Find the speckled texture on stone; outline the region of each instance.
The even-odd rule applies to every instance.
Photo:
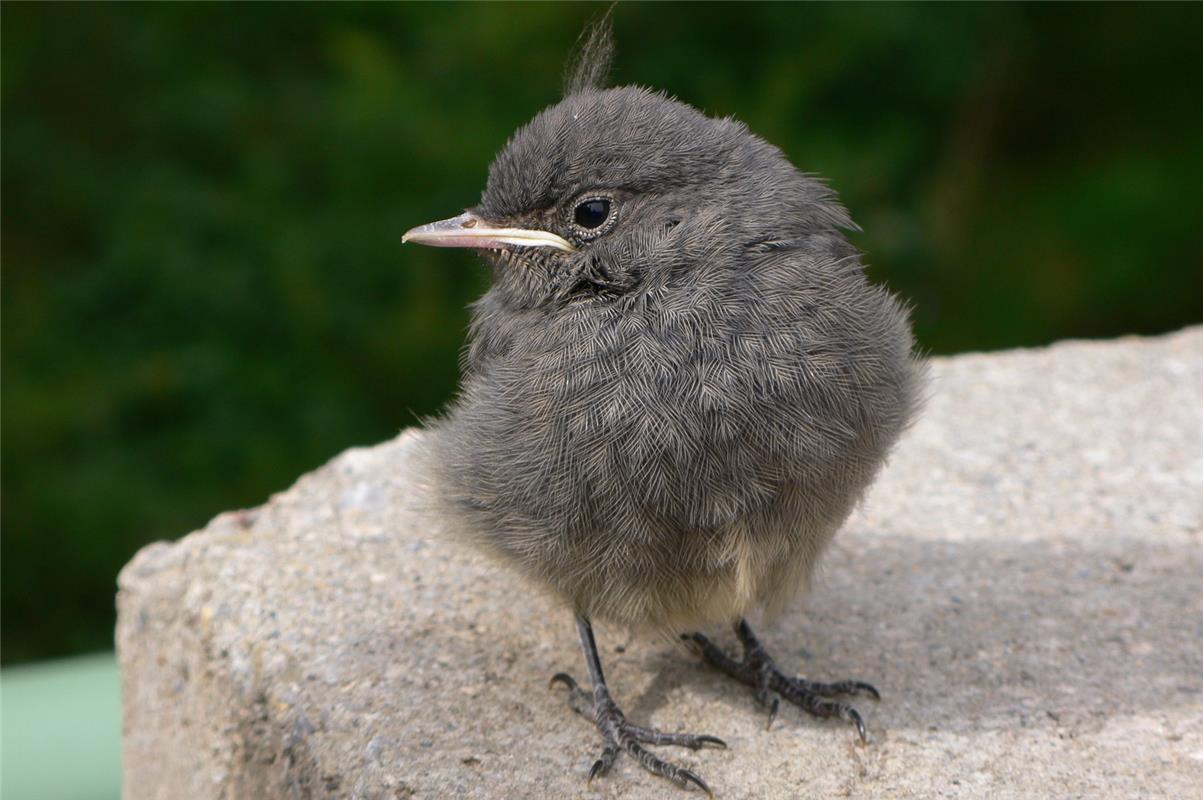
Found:
[[[704,776],[720,798],[865,797],[1197,797],[1203,782],[1203,327],[1173,335],[934,360],[931,400],[863,505],[834,545],[806,602],[759,631],[782,665],[818,678],[865,678],[883,690],[882,702],[860,701],[872,742],[858,747],[852,729],[784,708],[771,732],[750,691],[702,665],[675,643],[601,626],[598,632],[612,690],[634,721],[723,737],[730,750],[661,750]],[[142,550],[120,575],[118,647],[123,679],[125,798],[666,798],[690,796],[621,758],[613,773],[587,787],[584,778],[599,749],[597,733],[546,682],[559,669],[584,677],[570,614],[507,572],[442,536],[441,522],[422,511],[422,480],[410,467],[416,431],[376,447],[348,451],[257,509],[222,515],[197,534]]]

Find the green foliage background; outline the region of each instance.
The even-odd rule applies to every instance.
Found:
[[[7,662],[110,646],[115,573],[141,544],[193,530],[222,509],[251,505],[350,445],[378,442],[440,407],[453,392],[467,303],[483,289],[484,274],[469,254],[398,246],[401,231],[475,203],[490,159],[512,130],[558,96],[562,62],[596,5],[5,4],[3,14],[3,657]],[[1045,343],[1061,337],[1163,332],[1203,319],[1203,74],[1201,5],[622,5],[614,11],[619,50],[615,79],[661,87],[715,115],[737,115],[806,169],[828,177],[866,231],[857,237],[874,275],[913,299],[920,342],[933,353]]]

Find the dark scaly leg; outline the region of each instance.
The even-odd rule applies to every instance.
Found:
[[[692,783],[713,797],[713,793],[702,779],[692,771],[662,760],[640,745],[675,745],[698,749],[707,744],[725,748],[726,744],[716,737],[679,733],[667,733],[629,723],[621,710],[610,696],[604,677],[591,625],[588,619],[578,615],[577,626],[593,689],[591,694],[582,689],[572,677],[565,673],[557,673],[551,680],[551,684],[562,683],[569,688],[569,704],[578,713],[592,718],[602,735],[604,743],[602,753],[590,770],[589,781],[609,771],[620,752],[624,751],[636,758],[644,768],[656,775],[664,777],[685,788]]]
[[[865,726],[858,711],[846,703],[824,699],[844,695],[866,695],[876,700],[881,698],[878,691],[868,683],[847,680],[831,683],[819,683],[783,674],[755,636],[745,620],[740,619],[734,628],[744,649],[743,658],[737,662],[700,633],[686,634],[682,638],[696,643],[707,661],[727,674],[755,689],[757,700],[769,708],[768,726],[772,724],[777,712],[780,696],[797,705],[811,715],[824,718],[837,717],[853,724],[856,728],[862,742],[867,741]]]

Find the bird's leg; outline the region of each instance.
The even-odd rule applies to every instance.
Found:
[[[603,736],[603,751],[590,770],[589,781],[609,771],[620,752],[624,751],[636,758],[644,768],[656,775],[666,777],[684,788],[692,783],[713,797],[713,793],[702,779],[692,771],[662,760],[640,745],[675,745],[698,749],[706,745],[726,747],[722,740],[711,736],[663,732],[629,723],[621,710],[609,694],[590,622],[584,616],[578,616],[576,622],[592,685],[592,693],[585,692],[569,674],[559,672],[551,680],[551,684],[562,683],[569,688],[569,704],[577,712],[592,719]]]
[[[777,713],[780,696],[797,705],[811,715],[825,718],[836,717],[852,723],[856,728],[862,741],[867,741],[865,726],[859,713],[846,703],[825,699],[843,695],[866,695],[876,700],[881,698],[878,691],[868,683],[848,680],[831,683],[814,682],[782,673],[760,643],[745,620],[740,619],[734,628],[744,650],[742,659],[738,661],[728,655],[701,633],[686,634],[682,637],[697,644],[706,661],[733,677],[755,689],[757,700],[768,708],[770,727]]]

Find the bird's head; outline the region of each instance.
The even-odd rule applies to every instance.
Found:
[[[458,216],[414,228],[402,240],[436,246],[478,248],[493,267],[494,285],[506,305],[526,307],[604,299],[667,286],[686,286],[708,271],[735,268],[745,262],[748,248],[770,248],[799,240],[815,232],[854,226],[827,187],[795,170],[778,149],[753,134],[739,121],[711,118],[674,98],[638,87],[597,88],[609,48],[606,29],[587,42],[565,98],[518,130],[494,160],[479,204]]]

